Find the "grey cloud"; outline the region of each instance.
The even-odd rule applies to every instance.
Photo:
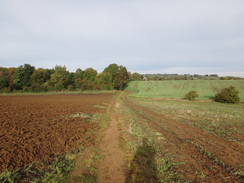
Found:
[[[156,72],[160,71],[177,72],[206,72],[211,71],[215,72],[244,73],[240,68],[244,68],[243,62],[244,58],[244,2],[240,0],[230,1],[231,0],[199,1],[190,0],[182,1],[177,0],[171,1],[147,0],[135,1],[83,1],[71,0],[51,1],[45,0],[41,1],[25,0],[21,1],[11,0],[0,2],[0,66],[20,66],[25,61],[38,67],[52,67],[57,64],[66,65],[68,69],[73,70],[79,67],[93,67],[101,70],[109,64],[115,62],[127,66],[129,70]],[[219,68],[220,63],[223,67]]]

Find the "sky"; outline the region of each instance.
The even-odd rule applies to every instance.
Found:
[[[209,74],[217,74],[221,76],[235,76],[244,77],[244,0],[112,0],[38,0],[0,0],[0,67],[17,67],[26,63],[39,68],[53,68],[57,65],[66,66],[69,71],[74,72],[77,68],[85,69],[91,67],[100,72],[110,64],[114,63],[125,66],[128,71],[144,74],[148,73]]]

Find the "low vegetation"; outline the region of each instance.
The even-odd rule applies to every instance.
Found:
[[[136,102],[162,115],[166,116],[171,119],[173,119],[200,129],[206,131],[216,134],[218,136],[223,137],[231,141],[241,144],[243,144],[242,136],[244,135],[243,123],[244,115],[243,111],[244,109],[244,104],[238,105],[228,105],[220,103],[214,102],[196,102],[198,101],[191,102],[180,100],[171,99],[165,100],[146,98],[131,98]]]
[[[151,171],[157,181],[150,181],[153,182],[206,182],[214,180],[216,182],[241,181],[243,176],[244,170],[242,166],[243,161],[241,159],[235,163],[229,163],[229,158],[225,158],[220,152],[225,151],[233,151],[227,156],[232,156],[233,153],[240,151],[238,158],[241,158],[244,132],[243,125],[243,113],[244,107],[242,104],[238,105],[228,105],[220,103],[208,101],[197,101],[189,102],[185,100],[178,99],[174,99],[143,97],[136,97],[132,94],[126,103],[121,102],[121,112],[124,119],[124,124],[121,128],[123,131],[122,143],[128,154],[129,180],[137,180],[138,177],[144,178],[143,181],[150,182],[146,174]],[[148,157],[146,152],[150,152],[152,159],[152,166],[147,167],[141,163],[138,163],[138,159]],[[221,176],[217,176],[209,170],[218,170]],[[138,166],[144,166],[144,173],[139,172]],[[234,152],[229,146],[230,145],[234,147]],[[161,175],[159,170],[163,170]],[[162,165],[160,159],[164,162]],[[224,148],[222,143],[225,143]],[[144,142],[144,139],[148,140]],[[236,150],[237,146],[239,150]]]
[[[69,172],[74,168],[74,160],[76,156],[77,155],[73,152],[71,153],[67,153],[63,155],[58,156],[52,161],[47,161],[32,163],[26,167],[21,167],[16,169],[12,171],[6,170],[0,174],[0,182],[5,183],[26,182],[41,183],[47,183],[52,182],[56,183],[65,181]]]
[[[177,172],[177,166],[184,162],[175,162],[172,154],[166,151],[165,144],[161,142],[164,138],[162,134],[155,129],[150,127],[148,120],[140,116],[132,107],[128,105],[124,99],[123,92],[118,99],[117,111],[120,116],[120,123],[119,127],[121,132],[121,136],[120,140],[122,149],[126,152],[126,160],[127,176],[126,181],[127,183],[138,182],[150,182],[154,183],[161,182],[187,182],[182,174]]]
[[[236,88],[232,86],[230,86],[230,87],[222,89],[220,92],[215,95],[215,101],[217,102],[226,103],[230,103],[235,104],[240,102],[240,99],[238,95],[240,92],[236,90]]]
[[[170,98],[176,98],[180,99],[181,98],[187,93],[192,90],[196,91],[199,97],[196,99],[201,100],[214,100],[215,96],[216,93],[220,90],[224,88],[229,88],[227,87],[231,86],[235,87],[240,93],[238,95],[240,99],[240,102],[244,102],[244,80],[174,80],[166,81],[168,80],[164,81],[132,81],[128,83],[128,85],[127,89],[131,91],[132,92],[131,96],[138,97],[147,97]]]
[[[198,97],[197,91],[193,90],[189,92],[184,96],[184,100],[185,99],[192,101],[197,99],[196,98]]]

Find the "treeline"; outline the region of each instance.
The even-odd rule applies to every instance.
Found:
[[[8,68],[0,67],[0,92],[11,92],[15,91],[34,92],[56,91],[69,90],[123,90],[128,82],[132,80],[138,80],[141,78],[141,74],[135,73],[131,74],[131,73],[127,71],[126,67],[115,64],[111,64],[107,67],[106,67],[102,73],[98,73],[94,68],[88,68],[84,70],[79,68],[74,72],[69,72],[65,66],[61,66],[57,65],[54,69],[49,69],[39,68],[37,69],[29,64],[25,64],[15,68]]]
[[[243,80],[244,78],[239,77],[229,76],[220,77],[216,74],[208,74],[204,75],[196,74],[144,74],[143,76],[144,80]]]

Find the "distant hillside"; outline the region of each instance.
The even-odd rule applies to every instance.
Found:
[[[218,91],[219,90],[226,87],[232,86],[236,87],[237,90],[240,91],[239,96],[241,100],[241,102],[244,102],[244,80],[166,80],[164,81],[133,81],[128,84],[127,89],[131,91],[132,91],[132,96],[139,96],[156,97],[177,98],[181,98],[188,92],[192,90],[196,90],[199,95],[199,99],[212,99]]]

